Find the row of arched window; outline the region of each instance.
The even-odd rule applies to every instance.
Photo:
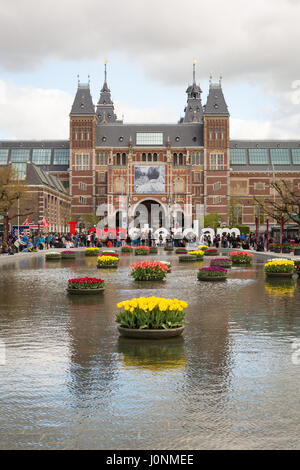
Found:
[[[116,165],[120,166],[121,164],[122,166],[126,165],[126,153],[117,153],[116,156]]]
[[[183,155],[182,153],[176,154],[178,153],[174,153],[173,156],[173,165],[183,165]]]
[[[155,162],[159,161],[158,160],[157,155],[157,153],[152,153],[154,154],[150,153],[146,154],[147,153],[143,153],[142,156],[142,161]]]

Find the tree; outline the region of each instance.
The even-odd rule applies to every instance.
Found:
[[[17,202],[26,198],[28,189],[28,186],[25,181],[18,181],[18,172],[14,169],[12,165],[7,165],[0,168],[0,213],[4,218],[5,222],[5,226],[8,227],[9,218],[13,218],[17,216],[26,217],[33,212],[29,209],[24,209],[21,214],[17,206]],[[8,234],[6,229],[4,232],[4,238],[6,242],[7,240]]]
[[[298,235],[300,231],[300,190],[285,180],[281,179],[281,180],[272,182],[270,186],[274,191],[273,197],[266,197],[263,202],[258,198],[254,198],[255,203],[263,209],[264,213],[275,220],[280,225],[283,217],[285,223],[292,220],[298,227]]]
[[[95,213],[91,213],[89,214],[85,214],[80,217],[86,229],[87,228],[88,228],[98,224],[100,217],[94,214]]]
[[[215,230],[219,227],[222,222],[222,218],[221,218],[220,214],[216,213],[211,213],[204,216],[204,224],[205,228],[211,228]]]

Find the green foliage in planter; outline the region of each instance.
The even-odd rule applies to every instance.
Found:
[[[127,246],[122,246],[121,248],[121,252],[124,253],[132,253],[133,251],[133,247],[129,246],[125,245]]]
[[[158,253],[158,248],[156,247],[150,247],[150,253],[154,254]]]
[[[178,258],[179,262],[194,262],[199,260],[196,256],[187,254],[185,255],[180,255]]]
[[[46,260],[53,260],[57,259],[55,260],[61,259],[61,253],[46,253]]]
[[[165,246],[164,249],[164,251],[173,251],[174,249],[174,247],[170,246]]]
[[[226,278],[227,276],[227,269],[224,268],[220,266],[212,266],[208,267],[205,267],[200,269],[197,275],[199,281],[203,278]]]

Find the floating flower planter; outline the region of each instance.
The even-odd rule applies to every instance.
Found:
[[[181,248],[176,248],[175,253],[178,254],[187,254],[188,252],[186,248],[180,247]]]
[[[224,268],[220,266],[211,266],[209,267],[205,267],[200,269],[197,276],[199,281],[205,281],[209,282],[222,281],[226,280],[227,276],[227,269]]]
[[[164,247],[164,251],[172,252],[174,249],[174,247],[169,245],[168,245]]]
[[[69,279],[67,291],[69,294],[84,295],[94,294],[98,294],[104,291],[105,287],[103,279],[84,277],[86,278],[79,278]]]
[[[101,255],[103,256],[99,256],[97,260],[97,268],[118,268],[119,258],[115,256],[107,256]]]
[[[181,335],[184,329],[185,321],[185,309],[189,306],[186,302],[176,299],[169,299],[154,297],[140,297],[118,303],[117,307],[119,311],[116,318],[116,322],[119,323],[118,328],[120,335],[133,338],[146,339],[164,339]]]
[[[205,251],[209,249],[210,248],[206,245],[200,245],[198,248],[198,250]]]
[[[137,281],[157,281],[164,280],[169,271],[169,267],[165,264],[164,264],[159,261],[141,261],[141,262],[130,265],[131,272],[130,275]]]
[[[76,253],[77,252],[73,251],[65,250],[67,251],[62,251],[61,253],[61,257],[64,259],[75,259],[76,257]]]
[[[294,246],[294,256],[300,256],[300,246],[296,245],[298,246]]]
[[[227,269],[231,268],[232,264],[232,263],[231,259],[227,258],[215,258],[210,261],[210,266],[220,266]]]
[[[149,251],[151,255],[152,254],[157,254],[158,252],[158,248],[156,247],[150,247]]]
[[[201,250],[192,250],[194,251],[189,251],[188,254],[193,256],[197,256],[196,257],[198,261],[204,260],[203,259],[205,252]]]
[[[141,255],[149,255],[150,251],[150,248],[146,246],[139,246],[134,249],[134,252],[136,256]]]
[[[121,247],[121,253],[132,253],[133,251],[133,247],[128,245],[125,245]]]
[[[204,255],[207,256],[214,256],[219,255],[219,251],[217,249],[213,248],[209,249],[209,248],[205,250]]]
[[[59,260],[60,260],[62,256],[60,252],[48,252],[50,253],[46,253],[45,258],[46,256],[46,261]]]
[[[253,260],[253,254],[250,253],[246,251],[235,251],[230,254],[231,259],[233,264],[243,265],[247,265],[246,266],[251,264]]]
[[[115,252],[117,251],[111,250],[102,250],[102,251],[101,255],[108,256],[112,256],[119,257],[118,253]]]
[[[185,254],[187,255],[180,255],[178,258],[179,262],[194,262],[198,260],[197,257],[189,254]]]
[[[294,263],[296,272],[299,274],[300,274],[300,260],[295,260]]]
[[[281,259],[282,260],[274,260],[270,261],[265,264],[265,272],[267,277],[272,278],[292,278],[295,272],[295,265],[294,261]]]
[[[171,270],[171,262],[167,261],[160,261],[160,263],[165,264],[169,269],[169,273]]]
[[[85,251],[85,255],[88,256],[98,256],[99,254],[99,248],[95,247],[90,247],[92,248],[86,248]]]

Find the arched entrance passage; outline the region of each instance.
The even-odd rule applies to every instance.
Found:
[[[140,202],[136,207],[134,211],[134,227],[142,228],[146,223],[151,228],[155,230],[161,227],[166,227],[166,216],[165,209],[161,203],[155,200],[150,199],[146,200]]]
[[[122,227],[122,213],[121,211],[117,211],[115,217],[115,224],[116,228]]]

